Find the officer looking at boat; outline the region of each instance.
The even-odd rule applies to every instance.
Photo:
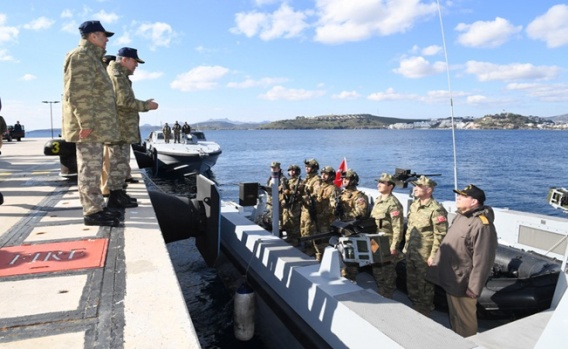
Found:
[[[427,279],[441,286],[446,292],[451,327],[453,331],[464,337],[474,336],[477,332],[477,300],[488,278],[495,260],[497,245],[497,236],[495,227],[493,223],[494,217],[493,210],[489,207],[483,205],[486,199],[484,191],[474,185],[470,184],[462,190],[455,190],[457,211],[447,234],[443,240],[432,264],[427,273]]]
[[[170,126],[169,126],[167,122],[166,122],[162,130],[164,137],[165,143],[169,143],[170,141],[171,135],[171,131],[172,131]]]
[[[288,167],[288,177],[287,187],[283,191],[283,198],[281,202],[282,212],[282,230],[287,232],[287,239],[292,246],[299,246],[298,242],[300,237],[300,221],[301,207],[302,187],[301,170],[298,165],[293,164]]]
[[[103,144],[116,141],[120,137],[119,133],[115,100],[111,82],[102,62],[108,40],[114,33],[106,31],[99,21],[85,21],[79,27],[81,38],[78,47],[72,50],[66,55],[64,63],[64,78],[62,124],[62,133],[65,141],[76,143],[78,175],[78,191],[83,209],[84,225],[115,226],[119,224],[118,216],[121,214],[107,210],[100,188],[103,158]]]
[[[370,216],[375,219],[377,227],[377,233],[382,233],[388,236],[391,255],[395,258],[392,262],[382,265],[373,265],[372,269],[375,280],[379,289],[379,294],[387,298],[392,298],[396,287],[396,272],[395,268],[397,262],[396,257],[398,254],[398,247],[402,240],[403,220],[403,208],[399,200],[392,194],[395,184],[393,177],[389,174],[384,173],[377,179],[379,195],[376,199],[372,210]]]
[[[317,219],[316,197],[316,193],[321,184],[321,180],[318,175],[319,167],[319,162],[315,159],[304,160],[306,175],[306,177],[303,182],[303,187],[301,204],[300,225],[300,233],[302,237],[318,234],[320,229]],[[304,252],[309,256],[315,256],[316,253],[313,239],[304,245]]]
[[[358,174],[353,169],[348,169],[341,174],[342,180],[342,186],[343,188],[339,196],[337,204],[335,208],[335,216],[342,221],[351,221],[361,219],[368,218],[369,200],[365,194],[357,189],[359,178]],[[345,263],[345,266],[341,270],[342,276],[356,282],[356,278],[360,265],[352,263]]]
[[[437,183],[426,176],[422,176],[416,181],[410,182],[414,185],[413,194],[415,198],[408,211],[407,228],[405,238],[406,242],[403,251],[406,256],[407,288],[408,295],[413,304],[414,309],[428,317],[434,308],[434,285],[425,280],[426,272],[431,265],[448,228],[447,213],[443,206],[434,199],[432,195]]]
[[[119,142],[110,146],[110,155],[111,169],[109,179],[109,187],[110,193],[107,206],[111,208],[126,208],[137,207],[136,199],[132,198],[126,194],[122,187],[129,176],[131,172],[130,165],[130,149],[132,144],[141,142],[139,126],[140,120],[139,112],[146,112],[150,110],[156,110],[159,106],[152,98],[145,101],[136,99],[129,76],[133,74],[139,64],[144,64],[145,62],[139,58],[136,48],[124,47],[118,50],[115,61],[110,61],[107,70],[112,82],[116,99],[120,137]],[[115,166],[111,165],[114,161]]]

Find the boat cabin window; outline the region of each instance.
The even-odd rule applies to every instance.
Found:
[[[158,133],[157,135],[157,139],[162,139],[163,141],[164,137],[163,133]]]
[[[193,132],[191,133],[197,140],[204,141],[206,140],[205,136],[203,132]]]

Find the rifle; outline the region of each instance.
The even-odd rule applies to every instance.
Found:
[[[337,189],[334,194],[335,196],[335,206],[334,215],[340,219],[344,216],[344,210],[341,204],[340,195],[340,194]]]
[[[395,174],[392,176],[396,186],[400,188],[407,188],[409,182],[416,180],[422,176],[432,177],[433,176],[441,176],[441,174],[419,174],[408,169],[404,169],[396,168],[395,170]]]
[[[291,210],[293,209],[295,202],[296,197],[301,179],[300,175],[299,177],[298,175],[296,182],[295,188],[293,193],[291,197],[288,198],[288,202],[287,202],[289,205]]]
[[[309,193],[309,191],[307,192],[309,201],[308,211],[311,219],[314,223],[315,224],[316,232],[318,235],[320,231],[317,218],[317,213],[316,204],[314,196]]]

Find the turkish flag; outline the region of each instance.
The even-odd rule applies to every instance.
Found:
[[[342,184],[342,177],[341,179],[342,172],[346,171],[347,167],[347,165],[346,158],[344,158],[340,164],[336,173],[336,177],[334,181],[334,184],[339,188],[341,188]]]

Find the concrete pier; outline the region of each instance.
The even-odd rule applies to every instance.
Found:
[[[20,142],[5,142],[0,157],[0,191],[4,196],[4,203],[0,208],[0,348],[201,348],[176,277],[145,185],[134,161],[131,165],[134,177],[139,179],[141,183],[128,185],[128,194],[138,199],[139,207],[125,210],[124,220],[119,227],[90,227],[83,224],[82,211],[75,182],[59,177],[59,156],[44,156],[43,147],[48,138],[24,139]]]

